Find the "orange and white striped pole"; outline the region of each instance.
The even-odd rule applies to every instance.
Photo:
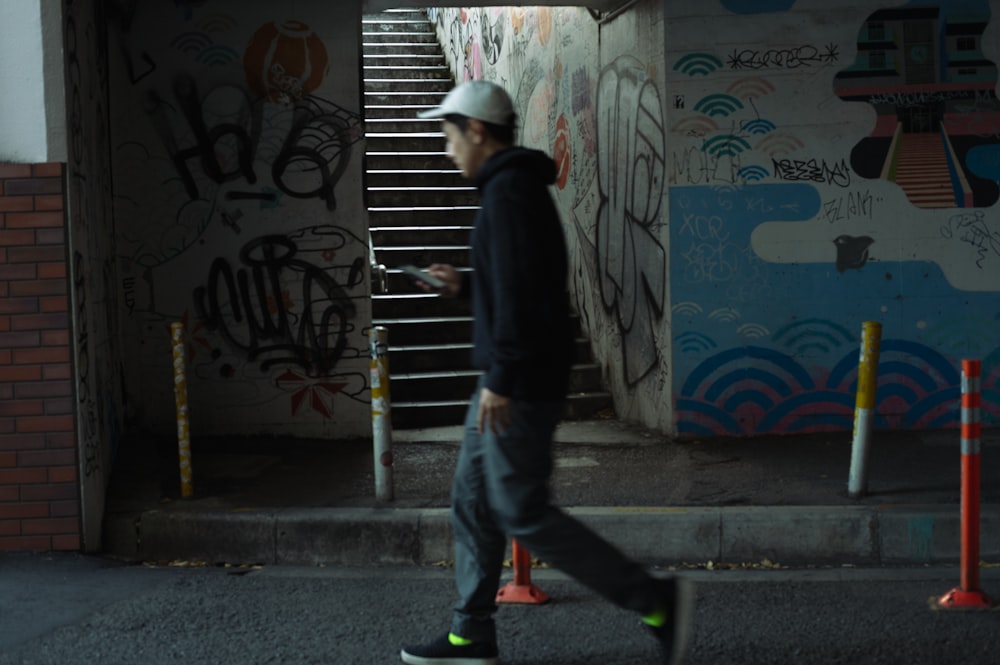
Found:
[[[531,559],[529,551],[521,546],[516,539],[512,539],[512,566],[514,570],[514,580],[500,589],[495,598],[495,603],[544,604],[549,600],[549,596],[531,582]]]
[[[993,600],[979,588],[980,522],[980,450],[981,362],[977,360],[962,360],[961,430],[962,471],[961,476],[961,533],[960,586],[953,589],[937,600],[937,607],[945,609],[990,609],[993,605]]]

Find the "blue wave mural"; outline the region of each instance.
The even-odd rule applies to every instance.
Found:
[[[768,432],[792,433],[825,430],[850,430],[853,425],[859,352],[857,347],[848,350],[826,371],[810,370],[790,355],[774,349],[750,346],[730,349],[705,358],[687,375],[676,400],[679,430],[684,433],[703,435],[746,435]],[[876,428],[937,428],[958,426],[960,420],[960,372],[954,364],[935,350],[912,340],[882,339],[876,396]],[[987,406],[986,413],[996,417],[1000,410]],[[995,382],[990,391],[996,392]]]
[[[915,261],[881,262],[842,272],[832,263],[770,263],[757,258],[750,241],[755,228],[766,221],[807,222],[816,216],[820,203],[814,186],[799,184],[749,184],[739,187],[674,187],[670,189],[671,225],[671,297],[673,304],[673,377],[677,431],[684,436],[749,436],[757,434],[852,430],[853,424],[861,331],[864,321],[880,321],[882,333],[874,425],[875,429],[925,429],[958,428],[960,418],[961,359],[978,357],[983,363],[983,424],[1000,424],[1000,337],[990,334],[1000,320],[1000,303],[993,292],[961,292],[951,287],[936,264]],[[903,297],[916,283],[921,287],[921,298]]]

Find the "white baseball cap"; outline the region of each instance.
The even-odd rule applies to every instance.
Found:
[[[449,92],[439,106],[416,114],[421,118],[440,118],[452,114],[460,115],[501,126],[515,126],[516,115],[511,98],[503,88],[492,82],[481,80],[475,80],[458,85]]]

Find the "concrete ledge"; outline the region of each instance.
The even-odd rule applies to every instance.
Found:
[[[137,525],[138,539],[137,553],[141,560],[173,560],[178,559],[204,561],[212,563],[229,562],[275,564],[275,513],[270,511],[230,512],[152,510],[143,513]]]
[[[961,554],[961,516],[960,507],[947,508],[939,506],[890,506],[880,508],[879,521],[879,546],[882,562],[889,564],[903,564],[959,563]],[[1000,505],[981,506],[980,532],[980,559],[996,561],[1000,558]]]
[[[454,557],[454,541],[450,518],[450,509],[424,509],[419,511],[418,515],[420,526],[421,548],[419,563],[424,564],[431,564],[452,561]]]
[[[714,508],[617,507],[568,508],[567,513],[575,517],[621,549],[630,556],[644,563],[666,565],[686,562],[719,561],[720,555],[722,510]]]
[[[412,564],[420,563],[421,543],[418,514],[411,511],[373,508],[344,510],[334,509],[301,509],[284,511],[278,516],[275,560],[282,564],[313,565],[323,564],[334,565]]]
[[[957,507],[927,506],[778,506],[669,508],[659,507],[575,507],[566,511],[645,565],[670,565],[711,561],[733,563],[769,560],[783,564],[918,565],[928,563],[958,563],[960,551],[960,515]],[[114,515],[105,522],[105,553],[130,560],[192,560],[212,562],[317,565],[433,564],[454,558],[449,509],[402,509],[384,508],[314,508],[238,511],[151,510],[137,515]],[[1000,561],[1000,505],[981,505],[981,559]]]
[[[812,563],[820,564],[849,562],[866,565],[873,565],[879,562],[877,536],[877,515],[873,509],[862,507],[795,507],[749,507],[722,510],[721,547],[720,560],[728,562],[758,562],[766,558],[772,561],[791,564]]]

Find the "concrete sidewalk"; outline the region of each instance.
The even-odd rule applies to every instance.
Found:
[[[958,562],[960,549],[960,446],[957,432],[902,432],[873,434],[867,495],[857,500],[847,497],[847,481],[851,450],[851,433],[680,442],[613,420],[566,422],[560,426],[552,488],[555,502],[648,565],[777,563],[784,565],[915,565]],[[326,442],[279,439],[194,441],[195,498],[181,500],[172,443],[132,442],[123,446],[112,479],[105,522],[105,553],[131,560],[183,560],[212,562],[317,565],[437,564],[452,559],[447,504],[461,429],[453,427],[394,432],[394,501],[376,502],[370,441]],[[980,558],[1000,562],[1000,452],[993,453],[1000,431],[983,435]]]

